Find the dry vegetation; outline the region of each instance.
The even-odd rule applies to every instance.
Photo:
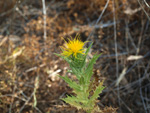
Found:
[[[55,75],[59,74],[65,76],[68,66],[64,61],[53,54],[61,52],[59,47],[65,43],[61,37],[67,38],[69,36],[74,37],[78,33],[80,34],[83,41],[91,41],[94,43],[89,58],[94,52],[102,53],[95,66],[94,73],[94,77],[96,78],[97,82],[102,79],[105,79],[105,89],[98,99],[98,106],[102,109],[104,113],[112,113],[113,108],[118,108],[118,113],[146,113],[150,112],[150,53],[149,20],[137,0],[114,0],[110,0],[108,6],[105,7],[107,0],[46,0],[46,21],[47,25],[46,26],[47,38],[45,41],[43,37],[44,30],[43,25],[42,1],[30,0],[24,0],[20,1],[16,0],[1,0],[0,3],[0,76],[0,113],[77,113],[83,113],[83,111],[79,111],[65,104],[60,98],[65,97],[66,94],[71,94],[71,89],[64,82]],[[148,14],[149,12],[149,7],[141,0],[140,1],[142,6]],[[103,16],[101,15],[104,10]],[[107,108],[103,107],[110,106]]]

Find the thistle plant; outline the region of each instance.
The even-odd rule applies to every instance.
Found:
[[[87,60],[87,57],[88,53],[92,46],[92,43],[87,49],[83,46],[88,42],[82,42],[80,39],[79,35],[72,39],[68,39],[68,43],[66,40],[65,43],[66,43],[65,46],[61,47],[62,51],[62,53],[60,54],[55,54],[59,56],[69,63],[70,68],[71,69],[67,71],[71,73],[74,75],[75,75],[77,80],[73,80],[67,76],[63,77],[64,76],[58,76],[61,78],[70,86],[73,90],[74,95],[67,95],[67,97],[66,98],[62,98],[62,100],[78,109],[82,109],[87,112],[89,113],[93,112],[98,108],[96,105],[96,100],[99,96],[99,95],[102,91],[104,89],[103,82],[100,82],[99,85],[96,86],[94,83],[94,78],[92,78],[93,72],[93,66],[97,59],[99,58],[100,54],[95,54],[93,57],[93,58]]]

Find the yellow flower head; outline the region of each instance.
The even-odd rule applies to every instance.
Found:
[[[65,41],[66,43],[65,47],[62,47],[63,51],[62,55],[67,56],[65,57],[70,57],[68,56],[72,55],[76,58],[77,58],[77,54],[80,53],[80,54],[84,54],[84,48],[83,47],[85,43],[83,42],[78,38],[76,38],[72,39],[70,41],[70,38],[68,42]]]

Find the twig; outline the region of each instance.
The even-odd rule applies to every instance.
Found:
[[[142,59],[137,60],[126,72],[125,75],[129,73],[135,66],[141,63],[143,59],[149,57],[150,55],[150,51],[148,52],[144,55]],[[131,87],[139,82],[139,80],[133,82],[129,84],[128,84],[125,86],[120,87],[119,89],[122,89],[126,87]],[[115,81],[107,88],[103,90],[103,92],[107,92],[109,88],[113,86],[116,82],[118,80]],[[144,73],[144,75],[140,80],[142,81],[146,78],[148,78],[150,74],[145,75]],[[117,88],[113,89],[114,90],[118,90],[118,86]]]
[[[3,95],[0,95],[0,98],[6,97],[10,97],[20,99],[22,101],[26,101],[26,99],[25,98],[21,98],[14,94],[7,94]]]
[[[109,39],[110,38],[114,37],[114,34],[113,34],[109,36],[101,40],[101,41],[105,41]],[[138,21],[134,21],[134,22],[128,25],[128,27],[132,27],[134,25],[138,23]],[[123,31],[127,28],[125,27],[123,28],[122,28],[119,30],[117,31],[119,32]]]
[[[25,71],[27,73],[35,70],[39,67],[38,66],[35,66],[35,67],[30,68]],[[39,66],[41,68],[45,66],[47,64],[42,64]]]
[[[150,22],[150,18],[142,5],[139,0],[137,0],[140,5],[140,6],[143,10]]]
[[[22,107],[21,108],[19,112],[20,113],[21,113],[24,108],[32,98],[34,94],[34,91],[29,98],[28,97],[28,101],[27,99],[26,101]]]
[[[117,38],[116,25],[116,19],[115,15],[116,17],[115,12],[115,1],[113,0],[113,14],[114,28],[114,36],[115,48],[116,62],[116,76],[118,80],[119,75],[119,71],[118,60],[118,56],[117,43]],[[119,105],[121,105],[120,102],[120,94],[119,89],[117,90],[118,98]],[[119,88],[119,83],[117,87]]]
[[[144,2],[148,8],[150,8],[149,4],[144,0]]]
[[[140,51],[140,49],[142,38],[144,30],[144,22],[142,22],[142,27],[140,31],[141,31],[138,42],[136,51],[136,55],[138,55]]]
[[[107,4],[106,2],[105,6],[100,15],[96,22],[95,26],[93,27],[96,27],[103,15],[105,11],[108,6],[108,4],[110,0],[107,0]],[[94,31],[94,29],[93,29],[87,39],[88,41],[89,39],[92,35]]]
[[[145,104],[142,92],[142,87],[141,87],[140,88],[140,94],[141,98],[145,111],[145,113],[147,113],[147,109]],[[145,76],[146,76],[150,65],[150,62],[149,62],[145,70],[144,75]],[[142,79],[139,79],[139,81],[140,87],[142,82]],[[146,100],[146,102],[147,102],[147,101]]]
[[[130,113],[133,113],[132,109],[120,98],[121,103],[127,108]],[[113,93],[118,96],[115,92],[113,89]]]
[[[43,24],[44,30],[44,37],[43,35],[45,41],[47,38],[46,25],[47,24],[46,19],[46,9],[45,0],[42,0],[43,10],[43,14],[44,26]]]
[[[126,34],[126,38],[130,40],[132,45],[136,51],[136,49],[137,48],[134,42],[130,32],[129,31],[129,27],[127,22],[126,21],[126,26],[125,30]],[[128,47],[128,49],[129,49],[129,48]]]

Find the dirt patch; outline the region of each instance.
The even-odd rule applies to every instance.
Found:
[[[118,109],[119,112],[124,113],[138,113],[149,112],[149,94],[150,90],[149,79],[149,64],[150,52],[149,21],[145,13],[136,0],[130,1],[124,0],[120,1],[118,0],[110,1],[107,6],[107,0],[89,0],[88,2],[84,0],[54,0],[50,1],[46,0],[46,6],[47,10],[46,19],[46,26],[47,40],[44,39],[44,26],[42,2],[36,2],[35,0],[29,1],[16,1],[14,0],[13,3],[1,1],[0,6],[4,6],[0,10],[0,17],[2,18],[0,26],[0,103],[0,112],[3,113],[10,112],[15,113],[20,112],[35,113],[37,112],[44,113],[48,112],[53,113],[82,113],[84,112],[71,107],[63,102],[60,98],[72,93],[71,90],[64,81],[58,78],[57,73],[63,76],[67,74],[68,64],[58,57],[53,53],[61,53],[60,46],[64,45],[64,41],[61,37],[67,38],[71,36],[73,37],[78,33],[83,41],[93,41],[93,46],[91,52],[89,55],[90,58],[95,53],[102,53],[94,68],[94,76],[98,82],[103,79],[105,79],[105,89],[98,99],[98,106],[102,109],[107,106],[111,106]],[[145,3],[141,3],[148,15],[149,13],[149,9]],[[104,13],[101,17],[101,15],[104,10]]]

